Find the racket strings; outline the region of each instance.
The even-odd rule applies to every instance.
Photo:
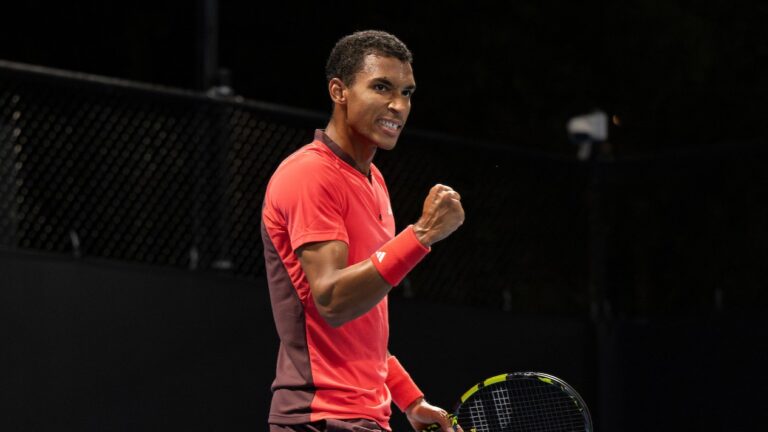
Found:
[[[493,384],[480,390],[464,402],[458,413],[459,424],[466,430],[473,428],[478,432],[546,432],[585,431],[587,426],[582,410],[575,400],[558,386],[531,379],[516,379]]]

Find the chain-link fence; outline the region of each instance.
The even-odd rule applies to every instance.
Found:
[[[259,235],[260,206],[267,180],[281,159],[312,138],[313,129],[326,126],[326,116],[246,101],[208,97],[200,94],[23,66],[0,62],[0,246],[205,271],[218,271],[244,278],[263,278],[262,244]],[[686,290],[695,290],[696,263],[727,275],[731,268],[715,264],[740,255],[726,252],[696,260],[672,259],[698,240],[719,242],[711,247],[746,248],[753,243],[767,245],[765,193],[766,175],[757,169],[757,156],[731,157],[725,166],[714,156],[590,164],[516,148],[408,131],[393,152],[379,154],[376,161],[387,179],[399,228],[417,219],[429,187],[441,181],[461,192],[468,222],[452,237],[439,245],[395,293],[433,300],[525,312],[585,314],[594,295],[604,293],[622,309],[654,310],[653,293],[671,286],[681,298],[670,303],[686,307]],[[755,266],[741,264],[739,279],[758,281],[765,274]],[[748,236],[718,234],[741,226],[757,229]],[[699,231],[693,232],[686,221],[708,213]],[[731,282],[724,275],[710,294],[716,304],[719,289]],[[605,277],[596,278],[594,259],[605,261]],[[602,259],[593,247],[596,241],[604,244]],[[603,222],[595,228],[595,212],[599,212]],[[594,284],[606,285],[604,291],[589,289]],[[763,253],[766,246],[755,246],[754,252]]]
[[[53,252],[187,268],[229,270],[238,275],[259,276],[262,263],[258,224],[262,191],[276,162],[311,137],[308,119],[234,102],[215,101],[200,95],[87,79],[8,69],[1,69],[0,106],[0,149],[3,197],[0,235],[5,245]]]

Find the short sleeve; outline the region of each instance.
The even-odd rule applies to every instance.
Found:
[[[268,200],[280,215],[288,236],[293,252],[306,243],[337,240],[349,243],[344,221],[344,202],[340,192],[334,183],[334,170],[321,160],[310,159],[284,167],[271,182]]]

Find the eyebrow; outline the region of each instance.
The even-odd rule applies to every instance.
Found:
[[[391,87],[395,87],[395,86],[388,78],[384,77],[376,77],[371,80],[372,83],[379,83],[384,84]],[[413,84],[412,85],[406,86],[405,89],[413,91],[415,91],[417,85]]]

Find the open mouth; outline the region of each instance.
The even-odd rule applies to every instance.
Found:
[[[390,132],[395,133],[399,132],[399,130],[401,130],[403,126],[401,123],[394,121],[385,119],[381,119],[376,122],[380,125],[386,130]]]

